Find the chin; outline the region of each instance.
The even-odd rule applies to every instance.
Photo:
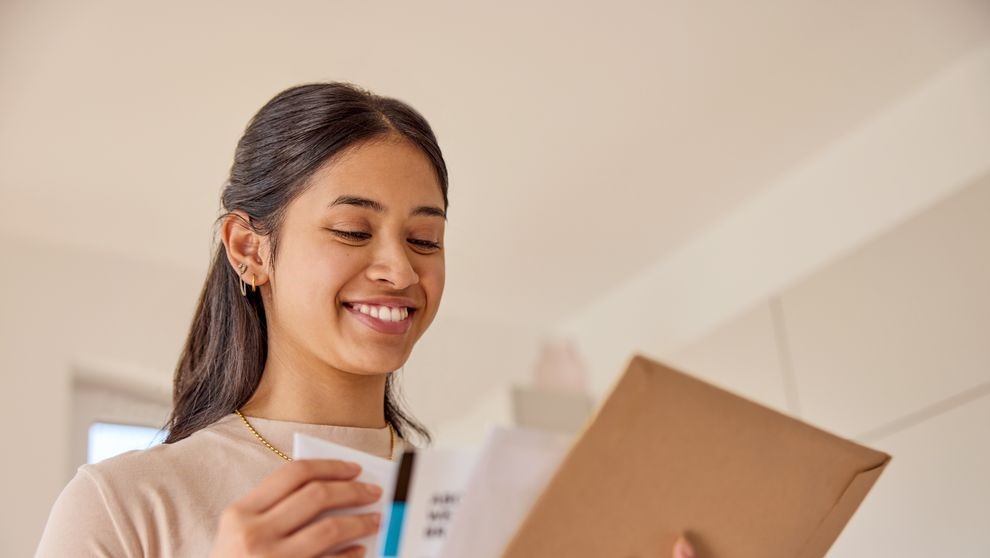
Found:
[[[407,360],[407,354],[383,354],[379,355],[363,354],[360,358],[353,360],[354,364],[353,370],[358,374],[369,375],[387,374],[395,371],[401,368]]]

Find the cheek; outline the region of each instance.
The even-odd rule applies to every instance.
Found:
[[[293,260],[291,268],[280,269],[279,274],[286,278],[281,281],[292,291],[291,296],[295,304],[304,309],[308,308],[310,312],[318,308],[322,310],[337,303],[342,289],[360,271],[361,263],[358,258],[339,251],[324,250],[314,250]]]
[[[445,269],[442,260],[440,263],[428,266],[422,269],[420,273],[420,279],[424,289],[429,297],[431,297],[435,303],[438,303],[440,297],[444,289],[445,281]]]

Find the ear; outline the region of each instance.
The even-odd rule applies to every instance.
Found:
[[[235,273],[250,285],[252,276],[255,276],[255,285],[261,285],[269,281],[269,269],[267,259],[269,252],[268,237],[259,234],[252,229],[250,222],[250,218],[245,212],[238,210],[232,212],[223,219],[221,226],[220,235],[225,248],[228,261]],[[242,274],[238,269],[242,263],[248,267]]]

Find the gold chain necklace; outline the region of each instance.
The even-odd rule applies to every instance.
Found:
[[[285,460],[288,461],[293,461],[293,459],[277,449],[258,433],[248,421],[246,417],[238,409],[234,409],[236,413],[252,433],[260,441],[269,449]],[[394,440],[394,431],[390,423],[387,422],[387,426],[389,430],[390,436],[389,460],[393,460]]]

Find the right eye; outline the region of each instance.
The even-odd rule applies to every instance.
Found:
[[[331,229],[332,232],[339,236],[353,240],[366,240],[372,236],[368,233],[350,231],[346,231],[338,230]]]

